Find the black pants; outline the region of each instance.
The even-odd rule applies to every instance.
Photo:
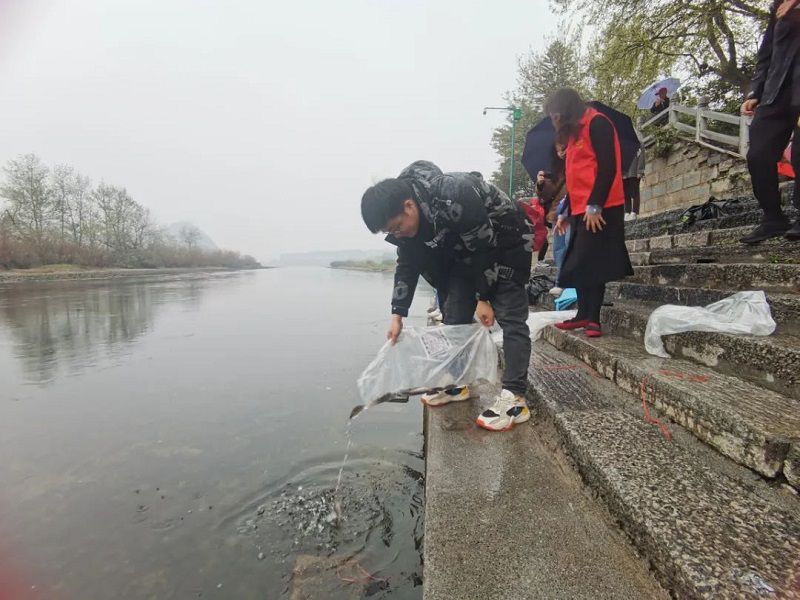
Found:
[[[786,85],[772,104],[757,107],[750,129],[750,146],[747,159],[754,194],[764,212],[763,222],[773,222],[786,220],[780,205],[777,165],[793,132],[794,136],[791,152],[791,162],[796,173],[800,175],[800,128],[797,123],[800,116],[800,106],[791,106],[791,86]],[[795,207],[800,208],[800,186],[795,186],[793,201]]]
[[[640,178],[635,177],[623,179],[623,183],[625,199],[625,213],[632,213],[640,213]]]
[[[525,395],[527,388],[527,376],[531,351],[530,332],[527,323],[529,312],[528,298],[524,285],[511,279],[498,279],[495,297],[491,303],[497,322],[503,331],[503,345],[505,361],[505,368],[502,379],[503,388],[520,395]],[[449,274],[447,285],[441,289],[442,303],[443,323],[447,325],[472,323],[477,303],[473,279],[456,270]]]
[[[546,238],[540,249],[538,252],[538,256],[537,257],[538,261],[543,261],[546,255],[549,246],[549,242]]]
[[[605,284],[584,287],[577,287],[576,289],[578,304],[578,308],[576,320],[588,320],[595,323],[600,323],[600,313],[604,299],[605,289]]]

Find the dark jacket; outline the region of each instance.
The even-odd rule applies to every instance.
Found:
[[[769,23],[757,55],[757,63],[748,98],[758,99],[761,105],[768,105],[775,101],[784,84],[791,86],[792,104],[800,105],[800,25],[800,10],[794,9],[781,20],[776,19],[777,2],[772,8]]]
[[[397,261],[391,313],[407,316],[420,274],[436,288],[446,285],[448,273],[455,269],[474,280],[477,298],[481,300],[492,300],[498,277],[511,277],[525,284],[530,276],[530,257],[533,241],[532,231],[520,208],[499,189],[471,173],[444,173],[429,161],[417,161],[401,172],[399,178],[409,181],[414,192],[414,198],[420,210],[420,230],[414,238],[399,238],[389,235],[385,240],[397,246]]]
[[[654,102],[651,107],[650,112],[654,115],[658,114],[668,109],[670,105],[670,101],[669,97],[665,97],[660,105]]]

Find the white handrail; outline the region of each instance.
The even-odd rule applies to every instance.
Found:
[[[679,135],[680,138],[692,140],[704,146],[742,159],[746,158],[749,145],[749,126],[753,118],[712,111],[702,104],[696,107],[689,107],[678,104],[671,104],[668,108],[647,120],[639,123],[639,132],[644,148],[651,146],[655,139],[654,135],[645,133],[645,129],[650,129],[655,126],[670,127],[685,135]],[[716,131],[709,126],[709,122],[722,123],[733,125],[738,125],[738,133],[733,135]],[[685,115],[694,118],[694,126],[679,120],[678,115]]]

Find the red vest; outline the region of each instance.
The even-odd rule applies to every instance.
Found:
[[[579,215],[586,212],[587,203],[596,179],[597,171],[597,161],[590,137],[590,121],[596,117],[608,119],[607,117],[592,107],[588,107],[585,112],[580,122],[578,136],[569,140],[566,152],[566,184],[569,195],[571,211],[571,215]],[[604,206],[606,208],[624,205],[624,192],[622,180],[621,159],[621,150],[618,135],[614,127],[614,141],[616,157],[616,174]]]

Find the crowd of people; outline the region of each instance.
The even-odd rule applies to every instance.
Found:
[[[505,362],[501,391],[493,403],[477,417],[477,425],[493,431],[506,431],[531,417],[525,401],[531,344],[527,321],[529,310],[526,287],[536,251],[538,263],[544,260],[550,233],[557,272],[554,296],[569,286],[577,291],[577,316],[555,325],[561,330],[581,330],[590,338],[602,336],[601,313],[607,283],[634,274],[625,243],[625,221],[635,219],[640,210],[639,186],[646,165],[642,150],[624,170],[619,134],[610,118],[585,102],[574,89],[562,88],[547,99],[545,108],[555,128],[551,169],[538,172],[535,179],[535,201],[517,202],[474,172],[443,173],[434,163],[418,160],[394,178],[378,182],[364,193],[361,206],[363,220],[372,233],[385,232],[387,241],[398,248],[391,309],[393,314],[387,336],[394,344],[400,336],[420,275],[436,289],[445,325],[479,322],[488,327],[497,322],[502,330]],[[764,221],[742,241],[751,244],[778,235],[800,240],[800,221],[792,227],[779,204],[777,162],[794,131],[792,162],[797,173],[800,167],[800,0],[778,0],[773,5],[770,23],[759,52],[752,92],[743,106],[743,113],[754,113],[748,159],[754,192],[764,211]],[[470,398],[470,389],[463,387],[421,397],[424,403],[434,407]],[[660,89],[651,110],[655,115],[669,107],[667,89]],[[800,210],[800,188],[795,187],[794,204]]]

